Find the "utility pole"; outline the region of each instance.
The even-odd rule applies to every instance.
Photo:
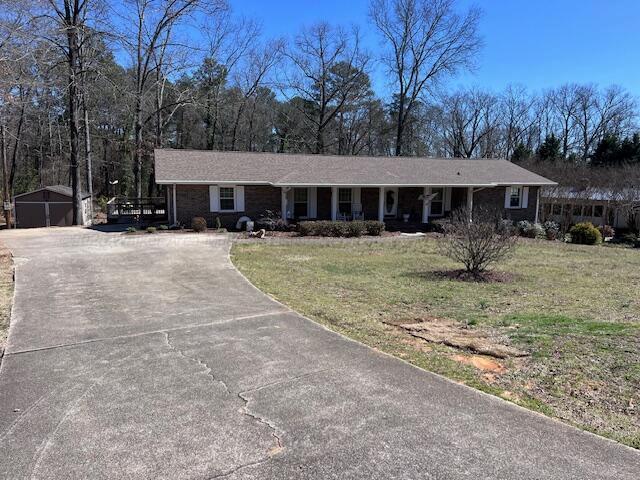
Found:
[[[0,138],[1,144],[2,168],[3,192],[3,210],[6,223],[6,228],[11,228],[12,221],[11,216],[11,203],[8,178],[9,178],[7,160],[5,125],[0,125]]]

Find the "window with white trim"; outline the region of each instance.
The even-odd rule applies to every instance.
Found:
[[[510,197],[509,204],[510,208],[521,208],[522,205],[523,187],[513,186],[510,189]]]
[[[430,207],[430,216],[442,216],[444,212],[444,188],[432,188],[431,193],[433,196],[431,200]]]
[[[352,212],[352,188],[338,188],[338,209],[339,213],[344,214],[350,215]]]
[[[220,211],[235,211],[235,191],[234,187],[220,187],[219,190]]]

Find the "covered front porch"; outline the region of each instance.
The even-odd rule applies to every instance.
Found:
[[[395,225],[399,222],[415,224],[425,224],[448,215],[451,211],[461,207],[473,208],[474,187],[432,186],[300,186],[293,185],[289,186],[281,186],[281,209],[283,221],[296,222],[306,220],[339,220],[343,221],[360,220],[376,220]]]

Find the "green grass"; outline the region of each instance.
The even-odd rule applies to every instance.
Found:
[[[640,447],[640,251],[629,249],[568,245],[555,242],[521,242],[513,258],[497,269],[513,275],[513,280],[502,283],[474,283],[451,280],[436,273],[460,267],[436,253],[435,239],[413,241],[365,242],[343,242],[338,244],[292,243],[285,245],[247,243],[233,245],[232,256],[235,264],[258,287],[294,309],[343,334],[429,370],[635,447]],[[424,318],[433,317],[453,319],[487,331],[513,345],[531,352],[530,358],[505,360],[506,373],[490,375],[453,358],[460,352],[450,348],[418,341],[384,322]]]

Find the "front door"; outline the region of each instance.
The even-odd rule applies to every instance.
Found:
[[[384,216],[397,216],[398,192],[398,188],[384,188]]]

